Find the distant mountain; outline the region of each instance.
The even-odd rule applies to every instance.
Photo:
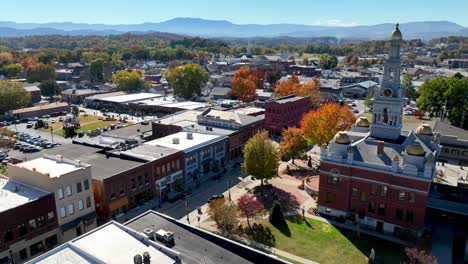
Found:
[[[386,39],[395,25],[389,23],[366,26],[357,26],[349,27],[288,24],[272,24],[268,25],[250,24],[236,24],[223,20],[208,20],[196,18],[176,18],[167,21],[156,23],[128,24],[114,25],[73,23],[69,22],[57,23],[18,23],[5,21],[0,23],[0,36],[8,37],[32,35],[49,35],[53,34],[66,35],[107,35],[128,32],[136,33],[141,32],[165,32],[190,36],[239,38],[254,37],[290,37],[303,38],[326,37],[361,39]],[[424,22],[413,22],[401,24],[400,28],[406,39],[420,38],[425,39],[448,36],[468,36],[468,28],[449,21],[426,21]]]

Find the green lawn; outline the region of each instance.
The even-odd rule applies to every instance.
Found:
[[[89,115],[80,115],[78,118],[79,123],[80,121],[81,127],[76,131],[78,132],[82,132],[86,133],[89,130],[94,130],[97,128],[101,128],[105,126],[110,126],[111,124],[115,124],[120,121],[116,120],[110,121],[100,120],[99,121],[99,116]],[[53,133],[57,135],[63,136],[63,129],[62,131],[63,122],[57,122],[55,123],[49,124],[49,129],[41,129],[41,130],[50,132],[50,127],[54,128],[53,129]],[[128,122],[123,124],[127,126],[133,124],[130,122]]]
[[[307,222],[297,218],[288,218],[287,222],[288,228],[282,228],[282,231],[270,224],[268,220],[255,221],[257,223],[263,225],[269,234],[270,231],[274,238],[274,247],[292,254],[324,264],[329,263],[367,263],[367,257],[370,253],[372,247],[375,250],[377,259],[382,263],[399,263],[403,253],[403,249],[401,246],[375,238],[363,235],[357,237],[356,233],[346,230],[338,229],[330,224],[307,218]]]

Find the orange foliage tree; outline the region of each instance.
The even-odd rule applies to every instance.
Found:
[[[340,106],[334,103],[328,103],[321,106],[319,109],[311,111],[303,116],[301,123],[301,127],[304,137],[312,144],[320,146],[326,144],[334,137],[337,132],[349,129],[355,121],[355,116],[347,106]]]
[[[35,58],[33,56],[27,55],[20,61],[20,65],[21,64],[27,72],[28,71],[35,69],[39,64]]]
[[[240,101],[245,102],[250,102],[255,99],[256,91],[256,85],[254,81],[252,76],[250,75],[250,71],[248,67],[243,67],[235,72],[231,85],[232,87],[232,94],[237,97]]]
[[[293,127],[290,127],[282,131],[282,140],[279,145],[279,150],[281,155],[288,160],[292,158],[292,164],[294,164],[294,158],[304,158],[308,144],[302,133],[301,129]]]
[[[257,71],[253,71],[250,75],[250,77],[254,82],[256,86],[256,89],[263,89],[263,85],[265,80],[265,71],[261,70],[255,70]]]
[[[300,96],[309,96],[311,99],[311,103],[315,108],[319,103],[319,99],[320,89],[321,85],[319,79],[313,78],[309,81],[301,85],[297,76],[293,75],[290,79],[281,81],[275,88],[276,94],[280,97],[289,95],[294,94]]]

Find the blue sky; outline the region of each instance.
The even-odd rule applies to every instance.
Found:
[[[148,22],[158,22],[178,17],[195,17],[218,20],[226,20],[240,24],[254,23],[258,24],[289,23],[316,25],[366,25],[390,22],[399,22],[448,20],[468,27],[468,0],[386,0],[293,0],[289,1],[271,0],[128,0],[79,0],[75,1],[53,0],[17,0],[15,1],[3,1],[0,5],[1,13],[0,20],[4,21],[27,22],[63,22],[67,21],[88,23],[125,24]]]

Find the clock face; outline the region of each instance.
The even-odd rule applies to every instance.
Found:
[[[392,96],[393,92],[392,89],[388,89],[388,88],[384,90],[384,94],[387,98],[388,97]]]

